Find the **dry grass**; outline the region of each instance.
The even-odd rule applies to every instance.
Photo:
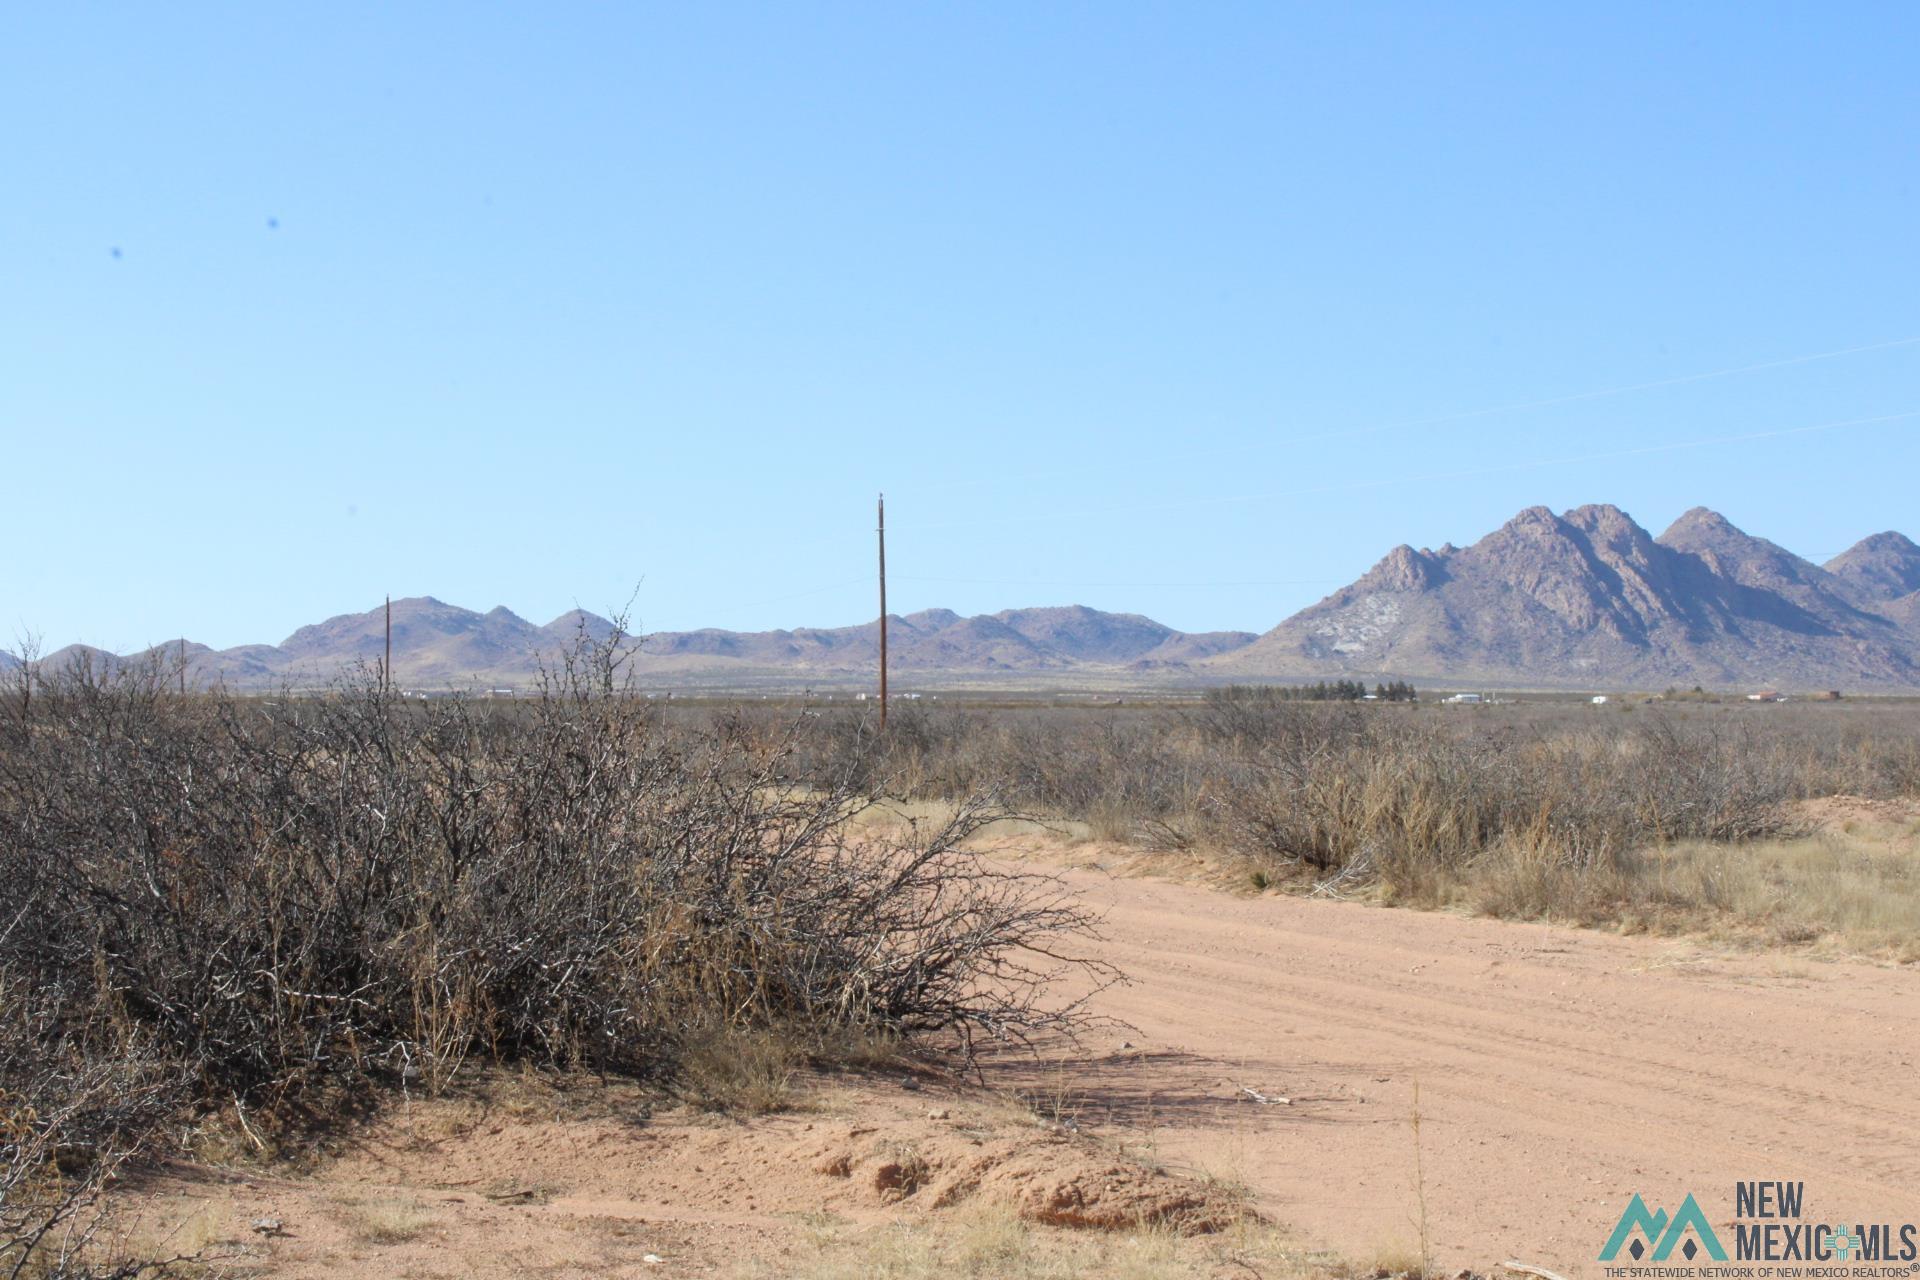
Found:
[[[1575,870],[1523,847],[1502,847],[1474,864],[1438,897],[1496,916],[1556,920],[1640,932],[1706,934],[1743,945],[1802,946],[1905,962],[1920,960],[1920,844],[1903,824],[1853,824],[1851,830],[1833,829],[1735,844],[1691,840],[1634,852],[1599,873]]]
[[[1067,1231],[1030,1225],[1008,1212],[983,1211],[867,1229],[827,1218],[813,1221],[797,1256],[745,1265],[734,1273],[741,1280],[952,1280],[1077,1280],[1088,1277],[1122,1280],[1173,1280],[1230,1274],[1257,1275],[1275,1280],[1331,1274],[1335,1265],[1330,1259],[1304,1252],[1273,1229],[1252,1222],[1206,1237],[1185,1237],[1163,1228],[1117,1233]]]
[[[180,1280],[193,1280],[233,1274],[232,1265],[243,1252],[242,1244],[223,1231],[219,1218],[211,1208],[201,1206],[180,1220],[168,1222],[139,1217],[126,1222],[113,1253],[120,1257],[139,1259],[175,1259],[161,1271],[154,1273]]]
[[[1332,1273],[1340,1280],[1375,1280],[1379,1277],[1397,1277],[1406,1280],[1421,1280],[1430,1273],[1419,1248],[1410,1244],[1389,1242],[1375,1249],[1360,1262],[1341,1265]]]
[[[1786,943],[1813,942],[1848,951],[1912,962],[1920,959],[1920,858],[1912,847],[1864,835],[1823,832],[1799,838],[1722,848],[1692,842],[1648,857],[1640,881],[1650,884],[1649,895],[1656,903],[1701,903],[1735,920],[1756,922],[1771,940]]]
[[[942,799],[990,781],[1036,820],[1036,830],[1058,829],[1140,850],[1183,850],[1226,870],[1240,892],[1282,889],[1638,931],[1703,933],[1748,945],[1807,946],[1904,961],[1920,960],[1920,858],[1911,804],[1920,798],[1920,709],[1908,704],[1635,705],[1602,717],[1583,706],[1537,703],[1460,712],[1425,706],[1319,706],[1221,695],[1194,709],[909,711],[885,744],[903,815],[929,821]],[[1909,812],[1897,821],[1854,820],[1830,831],[1801,812],[1805,801],[1842,795]],[[815,732],[813,769],[845,768],[829,727]]]
[[[435,1228],[437,1219],[413,1200],[397,1196],[379,1196],[368,1198],[352,1196],[341,1199],[339,1216],[357,1240],[370,1245],[387,1246],[402,1244],[416,1239]]]
[[[1075,1127],[1087,1103],[1087,1095],[1075,1081],[1073,1074],[1066,1063],[1058,1063],[1048,1069],[1044,1077],[1035,1087],[1017,1092],[1015,1096],[1030,1115],[1044,1124],[1055,1127]]]
[[[676,1097],[699,1110],[739,1115],[761,1115],[792,1109],[797,1103],[795,1079],[808,1057],[800,1032],[781,1028],[741,1028],[724,1026],[708,1029],[691,1036],[682,1048],[674,1088]]]

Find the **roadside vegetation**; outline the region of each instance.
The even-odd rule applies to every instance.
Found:
[[[1073,1280],[1079,1277],[1101,1277],[1105,1280],[1169,1280],[1239,1274],[1290,1280],[1343,1274],[1336,1260],[1307,1253],[1279,1231],[1249,1220],[1219,1233],[1194,1238],[1167,1227],[1150,1227],[1123,1233],[1061,1233],[1034,1226],[1003,1210],[967,1213],[951,1224],[917,1221],[864,1230],[833,1220],[809,1222],[799,1254],[772,1264],[751,1261],[735,1271],[740,1280]]]
[[[990,781],[1022,812],[1142,849],[1197,850],[1238,862],[1250,887],[1369,897],[1413,906],[1459,906],[1499,916],[1644,930],[1731,932],[1769,943],[1829,939],[1841,948],[1908,961],[1920,958],[1920,831],[1911,806],[1920,799],[1920,709],[1910,704],[1540,703],[1480,708],[1314,702],[1230,689],[1184,708],[899,708],[871,768],[893,774],[909,799],[946,802]],[[809,720],[808,765],[822,779],[850,766],[873,733],[867,718],[825,710]],[[1809,819],[1811,805],[1835,796],[1884,806],[1888,819],[1823,826]]]

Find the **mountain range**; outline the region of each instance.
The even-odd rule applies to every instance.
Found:
[[[1656,538],[1612,505],[1590,505],[1558,515],[1543,507],[1530,508],[1469,547],[1395,548],[1359,580],[1295,615],[1215,666],[1240,675],[1285,676],[1395,672],[1534,687],[1771,684],[1795,687],[1914,688],[1920,682],[1920,547],[1899,533],[1874,534],[1821,567],[1744,531],[1705,507],[1688,511]]]
[[[1715,512],[1696,507],[1655,538],[1616,506],[1591,504],[1559,514],[1532,507],[1468,547],[1395,548],[1359,579],[1265,632],[1184,633],[1144,617],[1073,606],[1016,609],[968,617],[940,608],[889,618],[889,669],[925,684],[1104,684],[1119,687],[1269,678],[1394,677],[1532,688],[1659,687],[1672,684],[1892,690],[1920,688],[1920,547],[1898,532],[1877,533],[1820,566],[1740,530]],[[392,602],[395,679],[411,687],[437,689],[524,684],[582,631],[603,636],[612,624],[580,609],[538,626],[499,606],[483,614],[421,596]],[[878,623],[746,633],[713,629],[646,634],[633,667],[639,681],[714,687],[851,683],[869,680],[878,662]],[[281,643],[217,650],[185,641],[159,646],[167,660],[184,651],[189,681],[247,689],[321,683],[352,662],[377,660],[385,649],[385,618],[380,607],[300,628]],[[127,659],[74,645],[45,658],[55,666],[82,656],[107,666]]]

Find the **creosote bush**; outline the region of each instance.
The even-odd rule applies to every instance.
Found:
[[[62,1027],[57,995],[36,987],[26,974],[8,972],[0,982],[0,1184],[0,1275],[48,1280],[128,1280],[164,1267],[160,1262],[120,1257],[104,1236],[106,1187],[115,1169],[151,1147],[158,1129],[184,1097],[179,1072],[152,1052],[142,1037],[117,1035],[89,1041],[83,1028]],[[8,942],[25,921],[16,917],[3,938]]]
[[[990,795],[967,796],[938,824],[872,829],[855,821],[886,780],[855,752],[842,772],[793,786],[789,733],[734,717],[672,727],[618,687],[618,645],[583,642],[531,699],[504,708],[457,699],[407,703],[367,671],[322,697],[255,700],[177,694],[159,667],[43,674],[0,726],[0,1070],[0,1097],[33,1095],[27,1127],[64,1115],[64,1129],[14,1141],[6,1213],[49,1214],[25,1189],[44,1185],[55,1155],[83,1168],[148,1142],[161,1103],[243,1104],[259,1116],[322,1082],[383,1081],[404,1089],[436,1090],[475,1057],[671,1077],[682,1057],[728,1032],[1010,1038],[1073,1023],[1081,1006],[1042,1000],[1049,979],[1076,962],[1060,949],[1092,923],[1049,877],[996,867],[963,848],[966,837],[1000,812]],[[65,1084],[33,1073],[48,1056],[73,1063]]]
[[[912,727],[865,757],[868,767],[908,781],[920,800],[957,796],[991,779],[1025,814],[1086,823],[1096,837],[1158,847],[1204,846],[1246,856],[1267,874],[1325,887],[1373,887],[1401,900],[1440,901],[1471,886],[1479,902],[1504,914],[1600,917],[1647,853],[1690,841],[1731,844],[1787,833],[1795,800],[1821,795],[1920,796],[1920,718],[1904,707],[1834,709],[1648,705],[1631,716],[1564,704],[1482,711],[1273,697],[1246,690],[1223,690],[1185,708],[911,708],[895,716]],[[812,721],[798,761],[816,778],[844,769],[859,718],[829,711]]]

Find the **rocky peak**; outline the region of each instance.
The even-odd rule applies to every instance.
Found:
[[[1895,600],[1920,590],[1920,547],[1900,533],[1890,531],[1871,535],[1828,562],[1825,569],[1876,600]]]
[[[1557,530],[1560,524],[1559,518],[1545,505],[1536,505],[1524,509],[1509,520],[1502,528],[1508,530],[1519,531],[1542,530],[1548,531]]]
[[[1742,537],[1747,536],[1721,514],[1703,506],[1697,506],[1688,510],[1675,520],[1661,536],[1663,542],[1673,538],[1682,537],[1717,536],[1731,534]]]
[[[1426,590],[1445,580],[1446,574],[1432,555],[1403,544],[1395,547],[1354,586],[1360,590],[1412,592]]]
[[[931,608],[906,615],[900,620],[906,624],[919,630],[937,631],[951,626],[961,621],[961,616],[952,610],[944,608]]]
[[[1658,540],[1663,547],[1696,557],[1716,574],[1740,586],[1777,593],[1801,608],[1846,607],[1834,596],[1835,580],[1819,567],[1765,539],[1745,533],[1720,514],[1698,506],[1681,515]]]

